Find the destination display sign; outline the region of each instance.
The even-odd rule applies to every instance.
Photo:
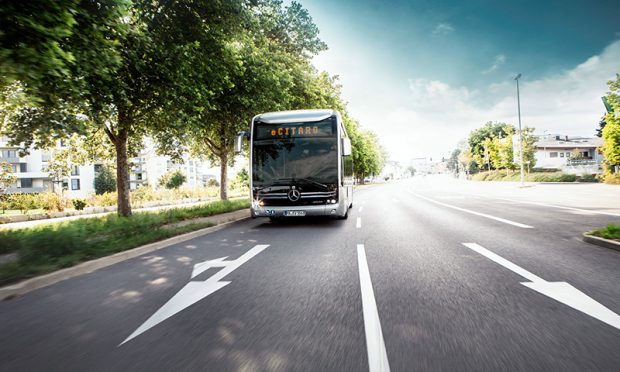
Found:
[[[255,127],[255,131],[254,135],[256,139],[287,138],[320,137],[330,137],[334,136],[335,132],[333,123],[329,122],[320,122],[318,123],[297,123],[275,124],[259,124]]]

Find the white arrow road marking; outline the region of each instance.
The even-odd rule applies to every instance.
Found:
[[[194,267],[191,276],[192,279],[210,268],[217,267],[224,267],[230,264],[232,261],[224,261],[228,256],[222,257],[217,259],[205,261],[194,265]]]
[[[270,245],[257,245],[235,260],[231,261],[224,261],[226,257],[216,259],[199,263],[195,265],[192,273],[193,278],[211,267],[225,267],[205,281],[194,281],[190,282],[186,285],[139,327],[125,340],[118,346],[120,346],[163,321],[220,289],[230,283],[226,281],[222,282],[221,279],[235,270],[269,246]]]
[[[494,220],[515,226],[523,228],[534,228],[531,226],[509,220],[478,212],[458,207],[437,201],[433,199],[423,196],[410,190],[409,191],[415,196],[433,203],[464,212]]]
[[[369,372],[390,371],[377,308],[367,262],[364,245],[358,243],[357,247],[359,271],[362,300],[365,331],[368,357],[369,368]]]
[[[492,260],[519,275],[531,281],[529,282],[522,282],[521,284],[551,298],[586,314],[599,320],[615,328],[620,329],[620,316],[596,301],[566,282],[548,282],[490,251],[483,247],[475,243],[461,243],[465,246]]]

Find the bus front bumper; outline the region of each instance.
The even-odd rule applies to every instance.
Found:
[[[324,205],[304,206],[263,206],[253,205],[251,208],[252,217],[292,217],[315,216],[340,216],[344,215],[345,209],[339,204],[328,204]]]

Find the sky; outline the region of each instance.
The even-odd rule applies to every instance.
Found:
[[[520,87],[522,125],[536,128],[536,133],[593,136],[605,109],[600,98],[608,91],[607,82],[620,72],[620,4],[616,1],[507,1],[297,0],[307,9],[320,30],[320,37],[330,47],[312,60],[317,68],[339,76],[344,100],[348,102],[348,111],[366,128],[375,132],[392,158],[407,166],[414,157],[439,158],[448,156],[471,131],[489,121],[518,124],[515,76],[521,72]]]

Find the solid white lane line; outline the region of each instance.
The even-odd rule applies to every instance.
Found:
[[[498,217],[466,209],[458,207],[441,202],[435,200],[421,195],[412,191],[409,191],[415,196],[433,203],[464,212],[494,220],[515,226],[522,228],[534,228],[531,226],[527,225],[513,221]]]
[[[363,244],[358,244],[357,249],[363,313],[366,340],[369,368],[369,372],[390,371],[383,337],[375,298],[369,271],[364,246]]]
[[[529,280],[531,282],[522,282],[521,284],[539,293],[584,313],[613,327],[620,329],[620,316],[566,282],[549,282],[533,274],[513,263],[475,243],[461,243],[465,246],[488,258],[521,276]]]
[[[363,206],[362,206],[360,207],[359,207],[358,211],[361,212],[362,212],[363,208]]]
[[[361,217],[357,217],[356,226],[357,228],[361,228]]]

